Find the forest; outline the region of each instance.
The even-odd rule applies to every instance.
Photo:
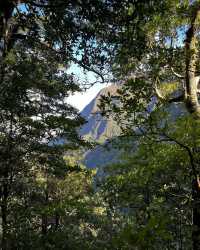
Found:
[[[6,250],[200,250],[200,0],[0,0],[0,249]],[[87,90],[105,82],[107,87],[103,88],[93,100],[81,111],[70,103],[70,97],[79,93],[83,95]]]

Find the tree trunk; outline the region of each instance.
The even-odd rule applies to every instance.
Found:
[[[42,235],[45,236],[46,236],[48,228],[48,218],[46,214],[44,213],[42,216],[42,226],[41,224],[42,230]],[[47,188],[45,190],[45,198],[44,203],[46,207],[48,204],[49,197],[48,192],[48,185]]]
[[[186,59],[185,63],[186,63],[185,92],[185,100],[187,109],[190,113],[194,113],[197,119],[200,119],[200,107],[197,90],[199,82],[200,77],[196,75],[197,62],[199,59],[199,48],[198,41],[197,37],[200,23],[200,7],[199,3],[196,3],[196,9],[195,7],[191,23],[191,25],[186,34],[185,45]],[[196,169],[194,174],[197,176],[193,179],[192,184],[193,214],[193,223],[192,236],[193,250],[200,250],[200,184],[199,179],[197,175]]]
[[[192,236],[193,246],[193,250],[200,250],[200,191],[199,180],[195,178],[193,181],[192,185],[192,189],[193,207],[193,227]]]
[[[60,221],[60,217],[58,213],[56,211],[55,218],[55,230],[57,230],[59,226]]]
[[[47,222],[47,217],[44,213],[44,215],[42,215],[42,234],[44,237],[47,233],[47,225],[48,227]]]
[[[7,217],[8,213],[8,185],[6,184],[4,184],[2,189],[3,189],[2,195],[1,206],[1,212],[2,228],[2,237],[1,244],[2,250],[7,250],[8,248],[8,237],[7,239],[8,233]]]
[[[196,68],[197,62],[199,58],[199,52],[197,35],[199,26],[200,12],[200,8],[199,4],[198,4],[196,9],[195,9],[191,25],[186,34],[185,45],[185,51],[186,55],[185,60],[186,66],[185,87],[186,87],[185,92],[185,96],[186,106],[188,110],[191,113],[195,113],[199,119],[200,117],[200,107],[198,99],[197,87],[199,82],[199,78],[196,74]]]
[[[9,20],[11,19],[14,8],[17,3],[17,1],[14,1],[8,0],[6,1],[2,1],[4,2],[0,3],[0,39],[3,40],[3,47],[4,47],[3,51],[3,55],[7,54],[6,53],[8,40],[10,35],[9,36],[10,29],[9,24]]]

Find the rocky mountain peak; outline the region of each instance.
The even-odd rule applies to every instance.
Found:
[[[99,107],[101,96],[106,96],[109,92],[111,96],[115,96],[117,95],[117,91],[120,87],[117,85],[113,84],[103,89],[102,89],[92,101],[85,107],[81,113],[81,115],[85,118],[87,122],[80,130],[80,135],[84,137],[86,139],[99,142],[103,142],[107,139],[110,139],[120,134],[120,128],[112,118],[105,118],[101,116],[100,112]]]

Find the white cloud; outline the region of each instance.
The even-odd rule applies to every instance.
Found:
[[[97,95],[100,90],[108,85],[107,83],[101,84],[102,83],[99,83],[95,84],[84,92],[82,93],[75,93],[69,97],[67,98],[67,102],[75,107],[80,111]],[[96,80],[94,73],[90,72],[86,72],[79,67],[78,65],[74,64],[72,64],[70,68],[67,71],[68,73],[72,73],[82,81],[88,83],[88,85]]]
[[[95,85],[88,89],[86,92],[82,93],[76,93],[68,98],[67,97],[67,102],[69,103],[81,111],[87,104],[91,102],[94,97],[95,99],[95,97],[101,89],[109,85],[107,84],[95,84]]]

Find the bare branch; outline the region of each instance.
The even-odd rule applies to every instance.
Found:
[[[167,101],[169,103],[176,102],[180,102],[184,101],[184,92],[179,95],[175,97],[166,98],[165,96],[161,94],[161,92],[158,88],[156,84],[155,85],[154,89],[156,94],[156,95],[159,99]]]
[[[59,3],[55,4],[46,4],[38,3],[34,1],[28,0],[26,0],[26,3],[31,5],[35,7],[42,8],[58,8],[66,6],[66,3],[64,2]]]
[[[180,74],[176,72],[175,72],[173,67],[171,67],[171,70],[173,74],[177,77],[181,79],[185,79],[183,78],[185,77]]]
[[[180,94],[179,96],[172,98],[171,97],[168,101],[169,103],[176,102],[180,102],[184,101],[184,93]]]
[[[98,71],[93,68],[92,68],[89,66],[85,64],[77,59],[73,57],[70,58],[71,60],[72,61],[80,66],[84,69],[88,71],[90,71],[94,73],[100,77],[102,81],[103,84],[105,80],[104,79],[103,75]]]
[[[95,69],[90,67],[89,65],[85,64],[80,60],[79,60],[72,56],[70,56],[69,60],[70,60],[76,64],[77,64],[84,69],[88,71],[92,72],[100,77],[102,81],[101,83],[104,83],[105,81],[104,77],[103,76],[100,72]],[[62,56],[66,56],[65,55],[65,52],[62,50],[56,49],[49,45],[49,44],[39,41],[38,42],[39,44],[46,49],[53,51],[53,52]],[[68,58],[69,56],[70,55],[66,55]],[[93,84],[94,85],[96,82],[93,83]]]
[[[156,78],[156,82],[154,86],[154,90],[156,94],[156,95],[158,98],[159,99],[164,100],[165,98],[161,93],[157,86],[157,82],[159,82],[159,80],[160,79]]]

